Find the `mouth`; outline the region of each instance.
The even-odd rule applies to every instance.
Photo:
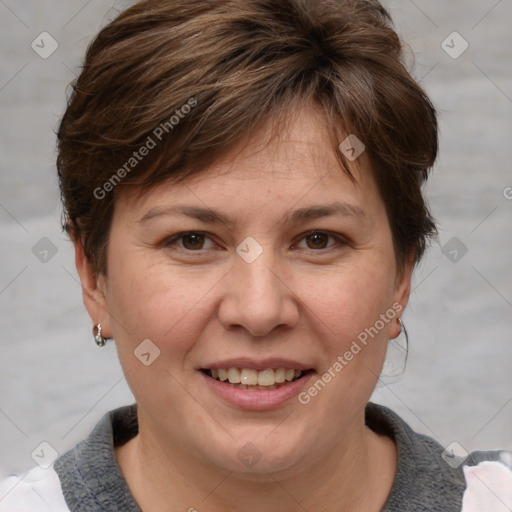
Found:
[[[259,371],[251,368],[232,368],[223,368],[201,369],[200,371],[212,379],[238,389],[258,391],[264,391],[278,389],[298,380],[302,379],[313,372],[313,370],[302,370],[291,368],[270,368]]]

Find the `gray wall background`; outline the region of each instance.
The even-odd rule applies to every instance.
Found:
[[[402,378],[386,378],[376,391],[373,400],[392,406],[416,429],[434,437],[445,446],[456,440],[465,449],[512,447],[512,183],[512,0],[391,0],[387,2],[399,30],[415,54],[414,76],[424,85],[439,110],[441,127],[441,156],[427,190],[434,213],[440,224],[440,237],[416,272],[410,305],[404,318],[410,334],[410,353],[406,370]],[[0,69],[0,397],[0,477],[10,472],[22,472],[35,464],[30,454],[45,440],[60,454],[85,436],[106,410],[132,401],[112,346],[99,350],[92,341],[90,321],[83,307],[70,244],[59,227],[60,211],[55,168],[54,131],[64,110],[66,86],[77,73],[86,46],[102,24],[124,4],[97,0],[40,1],[0,0],[0,38],[2,53]],[[41,32],[48,32],[59,46],[49,57],[53,42]],[[399,367],[401,354],[399,349],[392,359]]]

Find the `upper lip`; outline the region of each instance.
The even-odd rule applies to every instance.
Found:
[[[258,360],[246,357],[238,357],[205,364],[200,367],[200,369],[215,369],[244,368],[260,371],[267,369],[279,369],[277,368],[294,369],[304,371],[312,369],[311,365],[304,364],[290,359],[280,358],[269,358]]]

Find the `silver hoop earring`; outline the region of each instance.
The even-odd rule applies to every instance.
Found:
[[[103,337],[101,331],[101,326],[99,322],[98,324],[93,326],[93,333],[96,345],[100,347],[101,347],[105,346],[106,342],[106,338]]]

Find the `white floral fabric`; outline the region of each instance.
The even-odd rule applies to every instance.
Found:
[[[0,483],[0,512],[70,512],[64,498],[59,478],[53,467],[46,469],[36,467],[28,471],[23,477],[11,476]]]
[[[464,466],[463,469],[466,480],[467,487],[463,495],[462,512],[512,512],[512,457],[510,452],[503,452],[500,458],[500,462],[494,461],[484,461],[475,466]]]

